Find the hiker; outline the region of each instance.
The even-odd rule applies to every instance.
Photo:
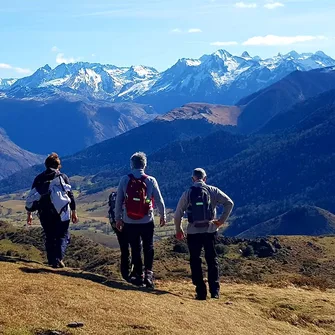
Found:
[[[131,156],[130,160],[132,172],[121,178],[117,192],[115,211],[117,224],[116,225],[117,229],[125,233],[131,246],[132,260],[134,267],[133,274],[129,280],[132,284],[139,286],[145,286],[148,288],[154,288],[153,275],[154,245],[153,247],[154,223],[153,203],[154,201],[159,211],[160,219],[160,226],[163,227],[166,223],[166,218],[165,205],[156,179],[145,174],[145,169],[147,165],[147,158],[144,152],[137,152]],[[144,261],[144,275],[143,272],[143,266],[141,252],[142,247],[141,240],[143,245]]]
[[[211,298],[219,299],[220,288],[218,259],[215,246],[218,228],[224,224],[229,216],[233,208],[233,201],[224,193],[220,189],[206,184],[207,175],[203,168],[198,168],[193,171],[192,181],[193,179],[193,186],[182,195],[179,201],[175,214],[175,219],[176,236],[180,241],[186,237],[181,223],[185,212],[187,212],[188,219],[187,234],[187,241],[190,254],[190,264],[192,276],[192,281],[196,288],[196,300],[207,300],[207,288],[203,278],[201,255],[202,248],[204,248],[206,261],[208,268],[208,280]],[[217,221],[216,216],[216,208],[219,204],[224,206],[224,211],[221,217]]]
[[[109,197],[108,206],[109,204],[109,213],[108,211],[110,223],[114,232],[116,234],[120,249],[121,255],[121,274],[124,280],[129,281],[130,277],[131,270],[131,263],[129,249],[129,243],[126,235],[123,231],[119,231],[116,227],[115,211],[115,207],[117,194],[116,192],[112,192]]]
[[[64,268],[65,266],[63,259],[70,239],[69,228],[70,219],[75,224],[78,220],[76,209],[76,205],[69,181],[68,177],[64,174],[60,172],[61,164],[59,157],[56,153],[52,153],[46,158],[45,163],[46,170],[35,178],[30,192],[26,199],[27,219],[27,224],[32,225],[32,212],[37,211],[45,236],[45,245],[47,254],[48,264],[54,268]]]

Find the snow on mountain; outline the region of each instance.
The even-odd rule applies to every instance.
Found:
[[[7,90],[7,95],[17,97],[18,92],[22,96],[34,94],[45,95],[44,89],[50,94],[56,95],[61,92],[84,95],[90,97],[117,102],[126,101],[133,101],[152,105],[163,112],[192,101],[227,104],[234,104],[246,95],[253,93],[270,85],[296,70],[305,71],[333,66],[335,66],[335,61],[321,51],[314,53],[299,53],[293,51],[285,55],[279,54],[269,59],[262,59],[258,56],[251,57],[247,51],[243,52],[241,56],[235,56],[224,50],[218,50],[212,54],[203,56],[198,59],[189,59],[183,58],[167,70],[160,73],[154,68],[142,66],[120,67],[115,66],[81,62],[70,64],[62,64],[53,69],[48,65],[37,70],[33,75],[5,85],[0,80],[0,89]]]
[[[0,77],[0,90],[5,90],[7,89],[14,84],[17,80],[18,79],[12,79],[14,78],[8,79],[1,79]]]

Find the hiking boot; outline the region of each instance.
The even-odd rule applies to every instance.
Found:
[[[143,274],[141,275],[132,275],[129,280],[130,283],[134,285],[139,287],[143,287],[144,285],[144,278]]]
[[[66,267],[63,261],[61,260],[57,260],[52,264],[52,268],[56,269],[59,268],[64,268]]]
[[[217,291],[217,293],[211,293],[211,298],[214,299],[220,299],[220,295]]]
[[[66,267],[65,263],[61,260],[58,260],[58,268],[65,268]]]
[[[147,288],[152,289],[154,289],[154,280],[153,271],[147,270],[145,274],[144,284]]]
[[[197,300],[202,301],[207,300],[207,295],[201,294],[197,294],[195,298]]]

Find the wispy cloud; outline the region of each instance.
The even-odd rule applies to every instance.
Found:
[[[60,52],[60,50],[57,46],[53,46],[51,49],[51,52]]]
[[[218,42],[214,42],[210,43],[210,45],[219,47],[226,46],[231,46],[238,45],[238,42],[234,41],[225,41],[227,42],[221,41],[216,41]]]
[[[249,3],[241,2],[237,2],[236,4],[235,2],[235,7],[238,8],[246,9],[247,8],[251,9],[252,8],[256,8],[258,7],[257,3]]]
[[[188,30],[188,33],[202,33],[202,30],[198,28],[192,28]]]
[[[296,44],[301,43],[318,40],[327,40],[327,37],[323,36],[300,35],[294,36],[284,36],[268,35],[266,36],[256,36],[248,39],[247,41],[243,42],[243,45],[250,46],[279,46]]]
[[[69,57],[65,57],[64,53],[58,53],[56,57],[56,63],[59,64],[65,63],[66,64],[70,63],[74,63],[80,60],[79,58]]]
[[[268,3],[267,3],[263,6],[266,8],[272,10],[278,8],[286,6],[283,3],[279,2],[270,2]]]
[[[32,71],[30,69],[18,67],[15,67],[9,64],[4,63],[0,63],[0,69],[9,70],[11,70],[19,74],[27,74],[27,75],[32,73]]]
[[[176,34],[181,34],[183,31],[181,29],[177,28],[173,29],[169,32]]]
[[[202,33],[202,30],[199,28],[191,28],[187,30],[183,30],[179,28],[175,28],[170,31],[170,33],[177,34],[187,34]]]

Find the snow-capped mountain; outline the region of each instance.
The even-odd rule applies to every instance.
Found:
[[[320,51],[314,53],[304,53],[300,54],[294,51],[284,55],[279,54],[273,58],[263,59],[257,56],[251,57],[247,51],[240,56],[235,56],[224,50],[218,50],[212,54],[203,56],[198,59],[182,59],[165,71],[160,73],[152,67],[139,66],[125,67],[120,68],[113,65],[104,65],[96,63],[84,63],[62,64],[53,69],[47,65],[37,70],[33,75],[16,81],[10,87],[6,86],[6,95],[12,97],[34,97],[39,96],[44,98],[48,96],[63,94],[83,95],[90,98],[95,98],[117,102],[123,101],[144,103],[153,105],[158,111],[164,112],[181,105],[191,102],[202,102],[226,104],[235,104],[242,98],[274,83],[296,70],[304,71],[335,66],[335,60]]]
[[[0,77],[0,90],[5,90],[9,88],[18,80],[16,79],[12,79],[14,78],[8,79],[1,79]]]

